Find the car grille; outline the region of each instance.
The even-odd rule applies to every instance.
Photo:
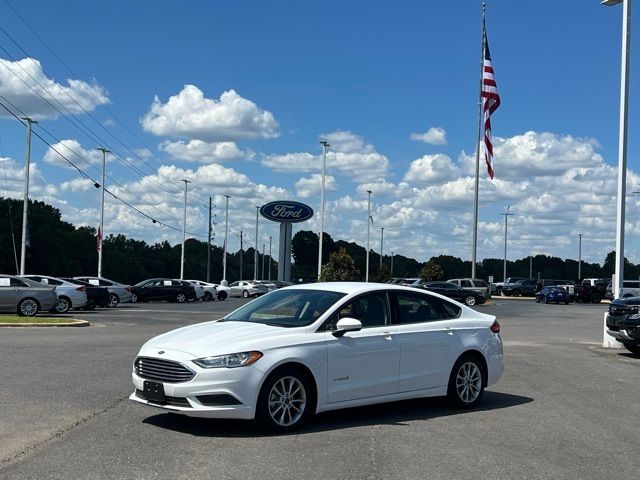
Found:
[[[152,380],[170,383],[175,383],[186,382],[190,380],[195,376],[194,372],[183,365],[177,362],[148,357],[138,357],[134,363],[134,368],[135,372],[139,377]]]
[[[616,316],[620,316],[633,313],[638,313],[638,306],[634,306],[623,304],[616,304],[612,303],[609,307],[609,314]]]

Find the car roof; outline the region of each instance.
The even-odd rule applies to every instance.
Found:
[[[364,282],[322,282],[318,283],[314,283],[295,285],[284,288],[289,289],[316,290],[325,291],[329,291],[347,294],[348,295],[353,294],[364,293],[369,291],[384,290],[389,290],[408,291],[408,290],[424,292],[423,290],[402,286],[384,283]]]

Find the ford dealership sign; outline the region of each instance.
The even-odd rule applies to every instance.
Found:
[[[305,204],[293,201],[276,201],[263,205],[260,210],[261,215],[266,218],[275,222],[286,223],[290,223],[303,222],[313,217],[313,209]]]

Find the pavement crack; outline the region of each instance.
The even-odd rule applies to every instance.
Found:
[[[76,421],[53,432],[45,438],[27,445],[20,451],[0,460],[0,469],[18,460],[24,456],[44,446],[54,440],[61,437],[98,416],[103,414],[116,407],[130,398],[128,393],[117,398],[101,410],[88,414],[80,418]]]

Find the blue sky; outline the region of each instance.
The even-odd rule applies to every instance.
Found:
[[[366,202],[363,192],[373,184],[374,249],[379,249],[377,228],[386,225],[385,246],[423,261],[442,252],[470,259],[472,195],[467,154],[475,152],[481,2],[298,2],[168,2],[132,2],[34,1],[27,4],[8,1],[82,81],[99,89],[107,106],[88,100],[88,109],[127,149],[84,114],[75,116],[151,178],[142,178],[118,159],[109,162],[110,175],[145,201],[129,197],[141,209],[179,227],[180,200],[156,186],[178,192],[180,177],[193,178],[194,205],[212,193],[221,208],[223,194],[231,194],[231,223],[253,235],[253,205],[281,197],[302,200],[318,210],[319,198],[314,180],[322,136],[336,141],[335,157],[330,163],[326,230],[335,237],[365,243]],[[503,232],[500,213],[509,203],[517,214],[510,227],[510,257],[539,253],[576,257],[578,233],[584,233],[583,254],[588,260],[599,261],[614,247],[615,225],[615,166],[617,159],[621,7],[602,7],[597,0],[520,2],[489,1],[487,16],[488,32],[502,104],[492,119],[496,148],[496,179],[481,186],[479,257],[501,257]],[[78,178],[35,138],[31,155],[39,173],[34,177],[33,195],[60,206],[65,218],[77,224],[97,225],[97,190],[70,181]],[[58,85],[67,86],[71,74],[14,14],[4,1],[0,1],[0,24]],[[20,195],[25,130],[13,120],[0,117],[0,128],[7,183],[0,165],[0,194]],[[180,233],[153,224],[111,201],[105,233],[123,233],[150,241],[179,239]],[[232,89],[247,122],[225,129],[238,113],[231,108],[210,117],[180,107],[185,84],[202,93],[204,111]],[[629,161],[631,190],[639,189],[636,103],[639,67],[637,35],[632,44]],[[20,106],[39,109],[26,85],[9,85],[22,71],[11,62],[0,71],[0,93]],[[78,142],[75,148],[93,152],[97,142],[62,118],[49,115],[41,125],[61,140]],[[638,261],[640,218],[636,196],[629,196],[627,256]],[[411,133],[423,133],[433,127],[443,129],[446,142],[427,143],[411,140]],[[190,206],[189,230],[206,233],[204,209]],[[0,32],[1,44],[18,61],[26,56]],[[264,222],[259,244],[278,234],[274,225]],[[145,126],[143,120],[157,95],[159,109]],[[113,119],[107,107],[143,141],[143,145]],[[223,141],[228,155],[216,158],[216,142]],[[184,152],[187,144],[201,149],[198,159]],[[216,244],[222,242],[222,229],[216,228]],[[315,220],[296,228],[317,228]],[[0,58],[11,61],[6,52],[0,51]],[[262,122],[250,123],[253,114]],[[88,174],[97,175],[85,162]]]

